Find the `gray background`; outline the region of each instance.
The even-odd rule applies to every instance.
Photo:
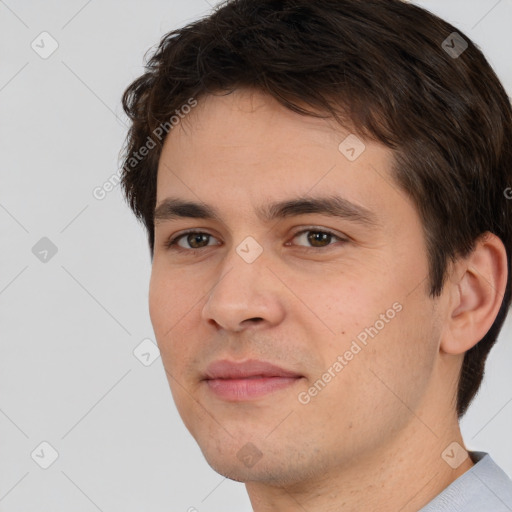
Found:
[[[143,54],[167,32],[211,11],[207,0],[95,1],[47,2],[0,0],[0,242],[0,512],[63,511],[187,511],[191,506],[200,511],[251,511],[244,487],[215,473],[205,462],[199,448],[183,426],[172,400],[160,357],[147,367],[147,355],[140,360],[133,353],[144,339],[154,340],[147,307],[150,260],[144,232],[124,203],[118,186],[99,201],[92,192],[115,174],[127,126],[119,101],[124,88],[142,72]],[[512,476],[512,446],[509,433],[512,423],[511,316],[489,358],[486,379],[476,400],[461,425],[468,448],[486,451]],[[510,94],[512,87],[511,33],[512,0],[439,1],[418,2],[464,30],[485,52]],[[44,31],[48,31],[60,46],[47,60],[40,57],[30,45]],[[31,250],[45,236],[59,251],[42,262]],[[48,442],[60,455],[47,470],[39,466],[51,462],[51,450],[41,442]],[[45,52],[50,48],[50,39],[44,40]]]

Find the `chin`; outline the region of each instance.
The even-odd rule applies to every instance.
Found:
[[[284,486],[292,486],[300,483],[303,479],[308,477],[307,471],[303,471],[296,461],[286,461],[281,454],[277,460],[275,455],[269,454],[266,458],[264,454],[250,467],[236,457],[236,449],[234,454],[231,450],[213,453],[210,451],[202,450],[203,455],[211,468],[219,474],[234,481],[242,483],[257,482],[279,487]]]

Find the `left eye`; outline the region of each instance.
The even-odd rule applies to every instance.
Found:
[[[304,241],[304,235],[306,241],[313,246],[309,248],[319,248],[326,247],[332,244],[333,239],[340,241],[346,241],[333,233],[326,231],[315,229],[309,229],[301,231],[295,234],[293,238],[303,237]]]
[[[213,236],[207,233],[198,231],[188,231],[171,239],[165,243],[166,248],[170,249],[187,251],[203,249],[211,245],[220,245],[208,243]],[[332,245],[333,240],[345,242],[347,240],[338,236],[331,232],[317,229],[308,229],[295,233],[293,239],[302,237],[302,240],[313,245],[306,249],[318,249]],[[190,247],[183,247],[180,243],[183,238]],[[286,245],[290,245],[288,242]]]

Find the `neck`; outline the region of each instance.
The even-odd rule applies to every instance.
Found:
[[[454,469],[446,460],[453,461],[457,455],[457,448],[442,455],[446,448],[454,442],[464,446],[458,422],[456,418],[441,432],[431,428],[417,416],[411,414],[411,419],[406,428],[395,437],[394,441],[383,448],[326,470],[323,474],[303,481],[279,487],[257,482],[247,482],[246,487],[254,512],[268,512],[278,510],[282,512],[295,512],[299,510],[321,512],[354,512],[364,510],[378,510],[382,512],[417,512],[455,480],[474,465],[470,457]]]

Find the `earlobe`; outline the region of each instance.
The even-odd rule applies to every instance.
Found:
[[[476,244],[474,251],[464,259],[456,263],[454,274],[458,277],[449,281],[450,304],[447,319],[448,324],[440,347],[443,352],[455,355],[464,353],[478,343],[485,335],[493,324],[501,306],[507,283],[507,257],[505,248],[501,240],[494,234],[487,232],[480,237]]]

